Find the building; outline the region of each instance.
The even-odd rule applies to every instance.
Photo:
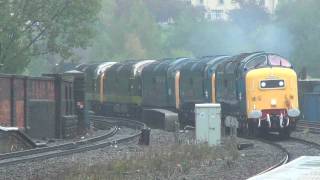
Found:
[[[206,9],[206,13],[205,17],[211,20],[227,20],[228,18],[228,13],[229,11],[234,9],[239,8],[239,3],[235,0],[190,0],[192,5],[195,6],[202,6]],[[278,4],[278,0],[256,0],[258,1],[256,2],[265,7],[268,12],[272,14],[275,10]]]

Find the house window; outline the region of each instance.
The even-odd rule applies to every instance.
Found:
[[[259,5],[261,6],[265,6],[265,0],[260,0]]]
[[[219,2],[222,6],[224,4],[224,0],[219,0]]]
[[[213,10],[209,12],[207,17],[211,20],[218,20],[223,19],[224,12],[222,11],[224,10]]]

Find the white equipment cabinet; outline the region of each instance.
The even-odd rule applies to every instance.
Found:
[[[209,146],[220,144],[221,136],[221,109],[220,104],[196,104],[195,107],[195,118],[196,134],[196,138],[197,142],[202,143],[208,143]]]

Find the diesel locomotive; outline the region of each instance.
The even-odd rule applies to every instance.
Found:
[[[107,115],[140,116],[143,108],[158,108],[170,110],[178,113],[181,124],[194,124],[194,104],[199,103],[221,103],[223,120],[228,119],[236,125],[240,132],[256,135],[261,132],[276,131],[285,136],[289,136],[291,131],[295,126],[297,118],[300,113],[298,104],[297,81],[297,76],[290,63],[284,58],[276,54],[260,52],[245,53],[234,56],[209,56],[198,58],[177,58],[157,60],[131,60],[120,62],[109,62],[77,66],[77,70],[84,72],[87,76],[88,98],[92,108],[97,113]]]
[[[283,57],[271,53],[257,52],[259,53],[242,54],[229,58],[229,60],[219,64],[216,70],[216,100],[221,104],[222,116],[226,118],[231,116],[231,123],[233,119],[242,132],[256,135],[263,132],[272,131],[279,132],[281,136],[289,137],[291,130],[296,126],[296,120],[300,113],[298,101],[297,76],[290,63]]]
[[[200,103],[216,103],[215,92],[215,70],[218,64],[228,59],[228,56],[207,56],[199,58],[199,60],[187,63],[186,65],[181,68],[180,73],[180,101],[179,114],[181,123],[186,124],[190,124],[190,122],[194,125],[195,116],[194,112],[195,104]]]

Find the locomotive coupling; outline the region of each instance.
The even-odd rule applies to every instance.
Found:
[[[267,120],[269,128],[271,128],[271,121],[270,116],[271,115],[267,114]]]
[[[281,128],[285,127],[283,125],[283,115],[282,112],[279,118],[279,122],[280,128]]]
[[[284,117],[282,113],[281,114],[279,118],[280,122],[278,123],[280,123],[280,127],[283,128],[285,127],[283,126],[288,127],[290,123],[290,118],[289,117],[285,117],[285,121],[286,119],[285,124],[283,123]]]

